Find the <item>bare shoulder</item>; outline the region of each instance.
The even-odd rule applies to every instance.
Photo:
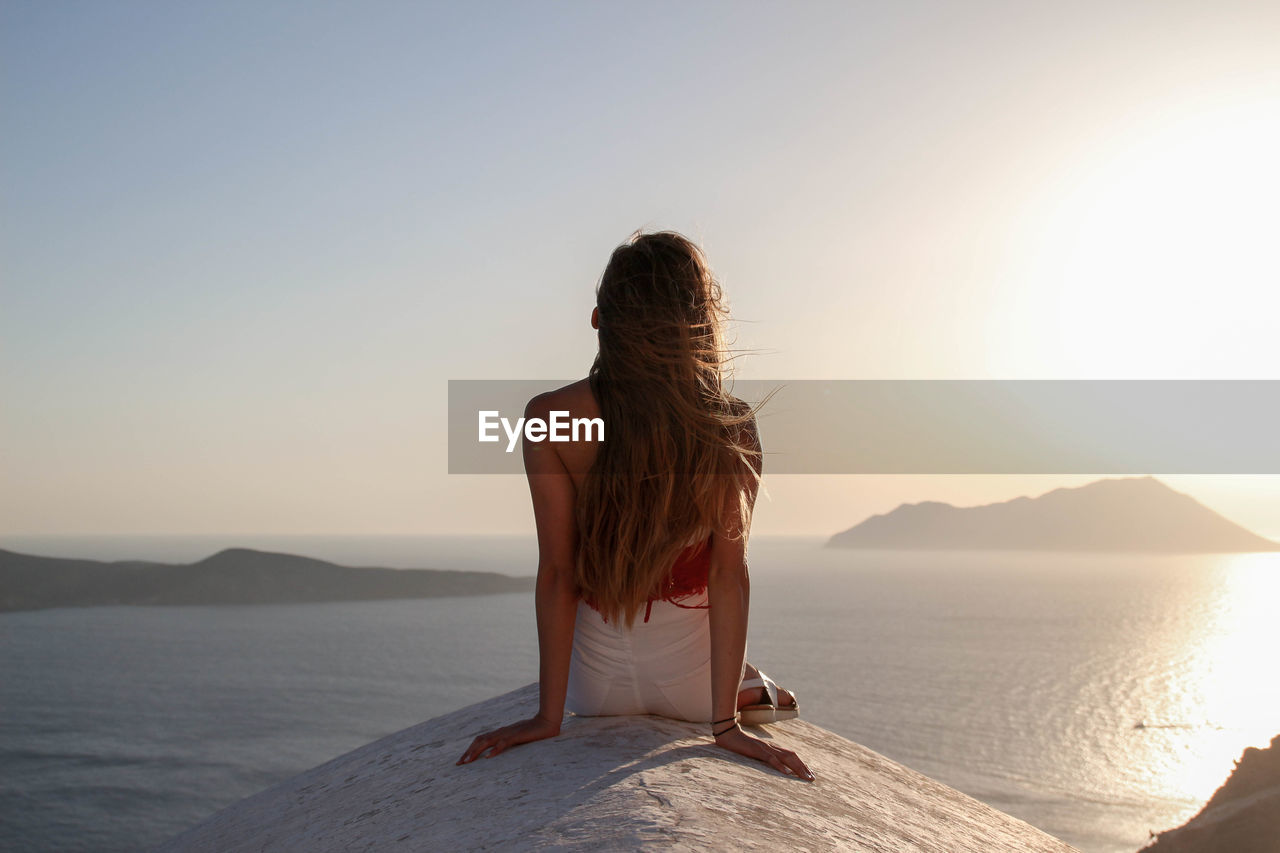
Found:
[[[569,440],[552,438],[552,442],[527,444],[526,451],[537,454],[553,454],[563,465],[574,481],[575,488],[580,486],[583,477],[590,468],[597,451],[597,441],[603,437],[603,432],[595,432],[591,429],[584,430],[582,441],[577,440],[577,424],[580,419],[600,419],[600,410],[586,378],[537,395],[528,402],[525,412],[526,419],[536,418],[551,424],[556,417],[567,418],[574,424],[569,433]]]
[[[559,388],[536,395],[526,405],[526,417],[547,418],[551,411],[565,411],[574,417],[598,417],[599,409],[587,379],[583,378]]]

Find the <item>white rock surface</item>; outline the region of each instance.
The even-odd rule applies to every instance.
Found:
[[[456,767],[455,762],[476,734],[537,713],[537,683],[408,728],[349,752],[224,809],[157,848],[158,853],[258,851],[368,851],[585,849],[741,850],[960,851],[1072,851],[1068,845],[944,785],[801,719],[748,729],[797,752],[817,776],[810,784],[715,746],[706,726],[653,716],[567,717],[559,737],[514,747],[499,756]]]

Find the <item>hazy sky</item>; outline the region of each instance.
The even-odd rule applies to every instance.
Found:
[[[677,228],[702,242],[734,308],[744,378],[1280,378],[1280,254],[1280,3],[632,3],[12,2],[0,3],[0,378],[4,404],[0,533],[468,532],[532,530],[527,491],[519,477],[447,476],[444,418],[448,378],[570,379],[584,375],[594,353],[592,289],[612,248],[636,227]],[[829,533],[909,499],[973,504],[1085,482],[1090,478],[773,477],[757,531]],[[1261,533],[1280,537],[1280,478],[1166,478],[1169,483]]]

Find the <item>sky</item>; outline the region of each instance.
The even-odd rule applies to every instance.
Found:
[[[124,533],[531,533],[528,491],[519,477],[446,474],[445,412],[448,379],[547,379],[550,386],[585,375],[594,354],[593,289],[612,249],[636,228],[674,228],[700,241],[731,302],[741,377],[757,379],[1207,379],[1280,378],[1280,254],[1280,50],[1280,5],[1265,3],[651,3],[13,2],[0,2],[0,427],[0,534]],[[967,506],[1087,482],[1091,477],[795,476],[770,477],[755,532],[829,534],[905,501],[942,500]],[[1280,538],[1280,477],[1166,477],[1165,482],[1262,534]]]

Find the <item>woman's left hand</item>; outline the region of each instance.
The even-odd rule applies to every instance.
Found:
[[[490,758],[499,754],[511,746],[557,736],[561,726],[540,716],[530,718],[477,736],[455,765],[468,763],[480,757],[487,750],[492,750],[484,757]]]
[[[789,773],[809,782],[814,781],[814,775],[795,752],[774,745],[747,733],[736,725],[714,738],[717,745],[744,756],[758,760],[785,774]]]

